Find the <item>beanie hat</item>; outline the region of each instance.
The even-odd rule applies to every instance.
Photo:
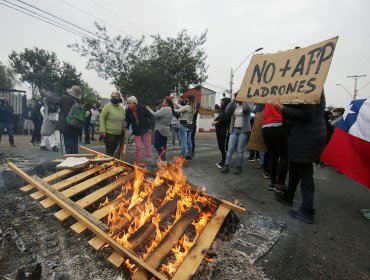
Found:
[[[80,87],[75,85],[76,86],[73,86],[69,89],[66,90],[69,95],[76,98],[76,99],[80,100],[82,97],[82,95]]]
[[[131,97],[127,98],[127,103],[133,103],[138,104],[137,98],[134,96],[129,96]]]

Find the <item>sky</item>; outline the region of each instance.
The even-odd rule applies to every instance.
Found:
[[[204,86],[217,92],[229,89],[231,68],[235,69],[245,60],[235,73],[233,90],[239,89],[249,61],[251,52],[256,49],[263,47],[262,53],[272,53],[293,48],[297,46],[305,47],[336,36],[339,38],[329,72],[324,86],[328,105],[339,107],[347,107],[354,93],[355,79],[346,77],[353,75],[367,75],[357,80],[358,98],[370,97],[370,0],[364,0],[248,0],[143,0],[139,1],[119,0],[21,0],[0,0],[0,4],[14,6],[11,3],[33,10],[26,3],[48,12],[91,32],[95,31],[94,20],[106,26],[111,37],[128,35],[138,38],[144,35],[150,44],[150,35],[159,34],[163,37],[173,37],[185,28],[190,36],[198,36],[207,30],[207,42],[202,46],[207,55],[208,79]],[[81,37],[4,6],[0,5],[0,61],[9,66],[9,54],[13,51],[20,52],[27,48],[42,48],[56,53],[60,61],[71,62],[82,74],[82,78],[103,97],[108,97],[114,89],[109,80],[102,79],[92,70],[86,70],[86,60],[66,46],[72,43],[81,43]],[[29,91],[28,85],[21,85],[16,88]]]

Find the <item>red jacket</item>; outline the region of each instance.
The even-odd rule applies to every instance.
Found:
[[[266,104],[263,113],[264,111],[264,117],[262,123],[262,125],[273,123],[282,123],[282,114],[271,104]]]

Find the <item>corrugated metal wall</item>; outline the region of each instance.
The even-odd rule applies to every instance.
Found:
[[[21,94],[20,92],[14,93],[16,92],[5,92],[0,90],[0,98],[2,97],[8,100],[9,104],[13,107],[15,116],[16,115],[21,115],[24,113],[25,107],[25,102],[26,96]]]

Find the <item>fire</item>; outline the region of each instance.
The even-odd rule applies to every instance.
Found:
[[[214,200],[188,184],[182,170],[184,159],[178,158],[171,164],[159,164],[157,173],[155,178],[151,180],[146,179],[144,170],[135,166],[135,179],[123,185],[121,192],[113,201],[119,201],[117,206],[111,209],[107,217],[107,223],[109,227],[109,234],[112,238],[125,247],[137,253],[144,261],[148,259],[158,245],[166,236],[176,224],[177,221],[191,208],[200,214],[191,224],[190,228],[174,246],[170,254],[172,259],[161,265],[160,270],[164,273],[172,276],[189,252],[204,228],[207,224],[217,206]],[[137,269],[136,266],[126,262],[126,265],[132,273],[133,268]],[[102,205],[106,205],[110,202],[106,200]],[[140,236],[145,233],[144,237]]]

